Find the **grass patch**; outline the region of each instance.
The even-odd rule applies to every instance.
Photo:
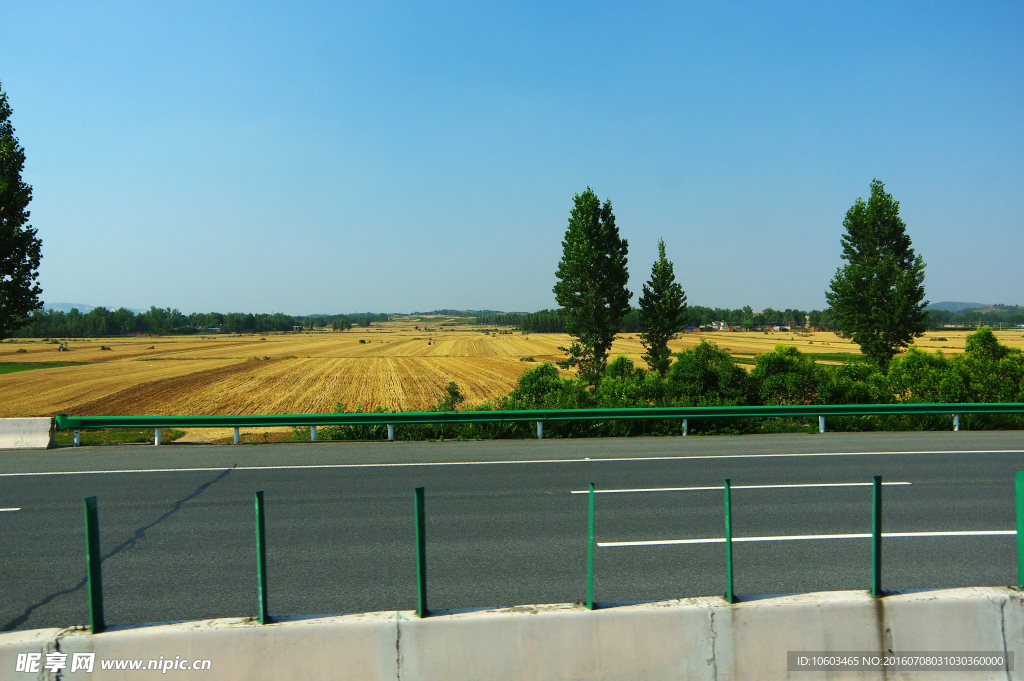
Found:
[[[152,443],[154,439],[154,432],[152,428],[147,429],[135,428],[110,428],[108,429],[82,430],[80,434],[80,445],[90,445]],[[184,430],[165,428],[161,429],[161,443],[171,442],[180,438],[185,434]],[[73,445],[73,430],[56,431],[55,440],[56,445]]]
[[[250,444],[250,445],[288,441],[296,439],[291,432],[264,432],[260,433],[240,433],[239,444]],[[210,442],[213,444],[233,444],[233,436],[226,436],[226,437],[215,439]],[[306,440],[309,440],[307,428]]]
[[[70,366],[77,366],[91,364],[91,362],[57,362],[35,363],[24,363],[0,362],[0,374],[5,374],[38,369],[43,369]]]
[[[871,358],[865,355],[848,353],[809,353],[804,353],[806,356],[816,360],[823,360],[845,362],[845,361],[866,362],[872,362]]]
[[[848,353],[802,353],[806,356],[816,360],[835,361],[842,362],[846,361],[865,362],[871,362],[870,358],[866,356]],[[757,355],[737,355],[733,354],[732,358],[735,363],[743,365],[757,365]]]

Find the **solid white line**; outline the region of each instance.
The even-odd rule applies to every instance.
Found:
[[[733,538],[732,542],[794,541],[799,540],[832,539],[860,539],[873,537],[869,532],[859,534],[803,535],[752,537]],[[925,537],[972,536],[1009,536],[1016,535],[1015,529],[1005,531],[967,531],[883,533],[882,538]],[[596,544],[600,547],[642,546],[688,544],[725,543],[725,538],[663,540],[628,542],[603,542]]]
[[[852,483],[828,483],[757,485],[732,485],[731,490],[744,489],[807,488],[836,487],[873,486],[873,482],[854,482]],[[709,491],[713,490],[720,491],[724,488],[721,484],[717,486],[689,487],[655,488],[618,489],[595,489],[595,494],[606,493],[655,492],[668,491]],[[884,486],[897,485],[911,485],[911,482],[882,482]],[[571,494],[588,494],[590,490],[573,490]]]
[[[885,452],[838,452],[816,453],[714,455],[675,456],[663,457],[630,457],[524,460],[400,463],[354,464],[285,465],[256,466],[143,469],[128,469],[15,473],[0,473],[0,477],[15,477],[61,475],[198,472],[222,471],[226,469],[239,470],[280,470],[374,468],[432,466],[510,465],[655,461],[676,461],[722,459],[814,457],[845,456],[918,455],[968,454],[1024,453],[1021,449],[1012,450],[968,450]]]
[[[21,509],[20,507],[16,508],[0,508],[0,512],[10,512],[22,510]]]

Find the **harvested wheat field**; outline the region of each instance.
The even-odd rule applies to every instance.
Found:
[[[242,336],[67,339],[68,352],[58,352],[54,341],[9,340],[0,344],[0,366],[31,365],[40,368],[0,374],[0,417],[47,416],[59,413],[81,415],[329,413],[339,401],[347,411],[380,407],[395,410],[425,410],[439,401],[449,381],[458,382],[470,405],[512,390],[520,373],[542,361],[561,359],[558,347],[568,345],[569,337],[563,334],[524,335],[516,331],[483,332],[461,318],[414,319],[428,328],[415,330],[413,317],[346,332],[323,331]],[[798,347],[803,353],[858,354],[857,346],[828,332],[807,336],[785,333],[689,333],[672,343],[673,351],[686,348],[706,338],[746,363],[780,343]],[[930,333],[917,342],[921,348],[962,353],[967,332]],[[642,348],[638,334],[621,334],[613,347],[613,354],[623,354],[641,365]],[[1020,348],[1024,343],[1020,331],[997,332],[1000,342]],[[68,366],[40,366],[60,362]],[[840,361],[834,356],[823,361]]]

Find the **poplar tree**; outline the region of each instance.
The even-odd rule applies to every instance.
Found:
[[[628,280],[627,260],[628,242],[620,238],[610,201],[606,200],[603,206],[591,187],[582,194],[576,194],[562,246],[563,253],[556,272],[557,282],[552,290],[560,307],[559,312],[566,320],[566,332],[574,338],[569,348],[558,347],[569,356],[557,364],[563,368],[577,367],[578,376],[595,386],[604,370],[612,343],[624,317],[630,310],[629,300],[632,295],[626,288]]]
[[[32,188],[21,180],[25,157],[24,151],[15,135],[10,118],[12,111],[0,84],[0,340],[7,338],[26,323],[30,312],[43,307],[38,295],[43,292],[36,282],[41,256],[41,240],[36,237],[36,231],[28,222],[30,214],[26,208],[32,197]]]
[[[664,240],[660,238],[658,244],[659,256],[653,265],[650,281],[643,285],[643,293],[639,300],[641,325],[647,329],[640,334],[641,343],[648,352],[642,356],[652,371],[656,371],[664,378],[670,363],[670,352],[668,345],[686,325],[688,318],[686,296],[680,284],[675,281],[673,263],[667,259]]]
[[[831,321],[839,326],[838,334],[857,343],[863,352],[884,368],[895,355],[926,331],[925,290],[923,285],[925,262],[914,251],[904,223],[899,216],[899,203],[884,190],[884,184],[875,178],[871,184],[871,194],[867,203],[860,197],[848,211],[844,220],[845,233],[841,240],[842,259],[848,262],[838,270],[826,294]]]

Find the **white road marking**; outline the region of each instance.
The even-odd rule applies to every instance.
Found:
[[[732,542],[794,541],[799,540],[834,539],[860,539],[873,537],[870,533],[853,534],[803,535],[753,537],[733,537]],[[1004,531],[961,531],[939,532],[911,532],[883,533],[882,538],[925,537],[980,536],[1012,536],[1017,534],[1014,529]],[[725,543],[725,538],[707,538],[703,539],[662,540],[627,542],[598,542],[598,547],[646,546],[688,544]]]
[[[22,510],[20,509],[22,508],[19,507],[15,508],[0,508],[0,512],[12,512]]]
[[[26,473],[0,473],[0,477],[16,477],[62,475],[197,472],[232,470],[283,470],[372,468],[436,466],[511,465],[657,461],[677,461],[723,459],[853,456],[920,455],[1024,453],[1023,449],[1012,450],[968,450],[889,452],[849,452],[766,454],[708,455],[656,457],[627,457],[527,460],[510,460],[488,461],[355,464],[336,464],[202,467],[187,468],[135,469],[30,472]]]
[[[820,483],[798,484],[752,485],[732,485],[731,490],[746,489],[761,489],[839,487],[872,486],[873,482],[854,482],[852,483]],[[715,486],[689,487],[654,488],[616,489],[595,489],[595,494],[606,493],[658,492],[667,491],[723,491],[723,485]],[[912,485],[910,482],[899,481],[895,482],[882,482],[884,486],[897,485]],[[590,490],[572,490],[571,494],[588,494]]]

